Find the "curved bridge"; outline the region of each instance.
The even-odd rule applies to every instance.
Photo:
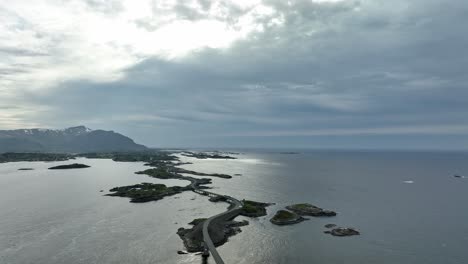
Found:
[[[210,251],[213,258],[217,264],[225,264],[221,257],[217,251],[215,246],[210,236],[209,231],[209,227],[211,223],[221,220],[226,217],[232,218],[236,216],[240,213],[240,209],[243,205],[242,202],[232,197],[224,195],[221,195],[196,188],[194,188],[193,191],[199,194],[211,197],[218,197],[224,200],[230,204],[228,210],[224,212],[211,217],[204,222],[203,227],[203,234],[205,249],[205,251]]]

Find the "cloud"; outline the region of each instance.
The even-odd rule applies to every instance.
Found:
[[[304,137],[377,135],[395,136],[407,147],[403,135],[460,136],[466,132],[468,104],[468,78],[465,73],[468,57],[463,51],[468,42],[463,26],[467,23],[468,4],[460,0],[445,2],[434,0],[397,1],[363,0],[323,1],[296,0],[230,1],[143,1],[137,4],[127,1],[70,1],[60,4],[54,0],[42,0],[28,5],[19,1],[10,5],[0,4],[2,22],[0,28],[0,53],[7,54],[0,59],[0,106],[15,104],[40,111],[25,111],[13,117],[14,109],[0,120],[0,128],[31,123],[55,127],[83,124],[123,131],[149,145],[196,146],[223,144],[235,146],[253,143],[248,137],[285,137],[299,145],[310,141]],[[266,145],[280,144],[271,139],[260,143]]]

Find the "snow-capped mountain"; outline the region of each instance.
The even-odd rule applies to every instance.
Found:
[[[84,126],[78,126],[59,130],[49,129],[28,129],[6,130],[0,130],[0,152],[70,152],[74,153],[93,152],[122,151],[138,151],[147,149],[145,146],[137,144],[131,139],[118,133],[112,131],[96,130],[92,130]]]

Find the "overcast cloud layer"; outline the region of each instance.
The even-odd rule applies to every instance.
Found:
[[[59,128],[83,124],[92,128],[110,129],[124,133],[149,146],[246,147],[392,148],[468,149],[468,15],[468,1],[462,0],[356,0],[314,1],[310,0],[176,1],[59,0],[13,1],[0,0],[0,129],[35,127]]]

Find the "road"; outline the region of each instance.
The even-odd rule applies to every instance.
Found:
[[[229,216],[231,219],[237,216],[240,212],[240,208],[242,208],[243,204],[242,202],[232,197],[225,195],[220,195],[215,193],[200,189],[197,179],[189,177],[181,177],[184,179],[191,181],[191,183],[189,186],[193,191],[201,195],[213,197],[224,197],[226,202],[230,204],[227,211],[213,216],[209,218],[204,222],[202,232],[205,246],[209,251],[213,257],[216,264],[225,264],[221,257],[217,251],[215,246],[210,236],[209,231],[209,227],[212,222],[221,221],[225,220],[222,218]]]
[[[209,231],[209,227],[211,223],[221,219],[222,222],[222,218],[230,214],[234,214],[230,218],[237,216],[240,212],[239,209],[243,206],[242,202],[232,197],[223,195],[226,197],[226,201],[231,205],[228,210],[222,213],[213,216],[206,220],[203,225],[203,230],[202,228],[204,242],[205,246],[209,251],[214,259],[216,264],[224,264],[223,260],[219,254],[210,236]],[[223,196],[221,195],[196,188],[194,188],[194,191],[202,195],[215,196]],[[236,215],[235,211],[238,211]]]

